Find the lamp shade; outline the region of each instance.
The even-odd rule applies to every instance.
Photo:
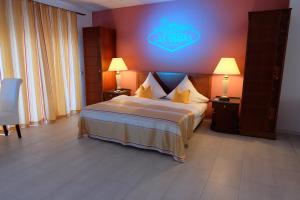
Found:
[[[126,65],[123,59],[121,58],[113,58],[108,70],[109,71],[123,71],[128,70]]]
[[[221,58],[221,59],[216,68],[214,71],[214,74],[231,75],[239,75],[240,73],[238,66],[235,59],[233,58]]]

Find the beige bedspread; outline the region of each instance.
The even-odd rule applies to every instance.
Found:
[[[185,147],[188,143],[188,139],[192,137],[193,133],[194,114],[189,110],[174,108],[166,106],[145,104],[123,100],[118,100],[114,99],[109,101],[96,104],[86,107],[85,110],[97,112],[107,116],[115,114],[121,115],[125,118],[136,117],[145,118],[157,121],[157,123],[174,123],[178,128],[176,133],[165,130],[161,130],[154,127],[147,127],[142,124],[134,125],[124,122],[120,123],[109,119],[109,117],[105,120],[101,120],[93,119],[81,116],[79,126],[80,130],[79,137],[87,134],[91,137],[121,143],[125,145],[128,145],[146,149],[153,149],[173,156],[176,161],[184,161],[185,157]]]

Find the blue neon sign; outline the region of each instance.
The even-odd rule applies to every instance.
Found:
[[[170,52],[174,52],[184,48],[193,44],[199,41],[200,37],[200,33],[191,26],[187,25],[183,25],[171,22],[170,23],[167,19],[163,19],[160,23],[160,26],[158,27],[152,32],[148,35],[148,42],[153,45],[160,48]]]

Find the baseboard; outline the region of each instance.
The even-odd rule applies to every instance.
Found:
[[[296,135],[300,135],[300,132],[295,131],[291,130],[279,129],[275,131],[280,134],[289,134]]]

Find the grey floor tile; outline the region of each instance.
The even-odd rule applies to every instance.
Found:
[[[187,159],[185,163],[178,163],[168,156],[152,151],[147,151],[106,142],[86,138],[77,140],[77,129],[78,114],[66,119],[62,119],[52,124],[22,129],[23,137],[20,141],[13,132],[9,137],[0,137],[0,200],[91,200],[96,199],[107,200],[174,200],[181,199],[222,200],[231,199],[248,200],[252,199],[267,200],[298,200],[300,188],[300,137],[296,136],[282,135],[275,141],[213,132],[209,128],[210,121],[205,120],[197,130],[187,149]]]
[[[218,184],[219,183],[212,182],[208,182],[205,188],[202,197],[201,195],[201,200],[238,200],[238,190],[235,188],[230,187]]]

